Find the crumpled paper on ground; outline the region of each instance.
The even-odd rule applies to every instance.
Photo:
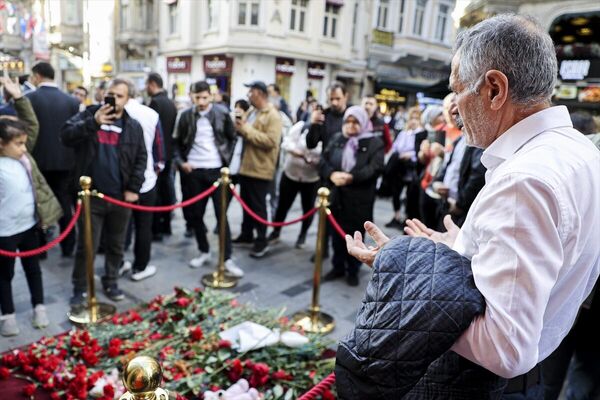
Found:
[[[236,349],[240,352],[244,352],[278,344],[281,343],[289,347],[299,347],[309,342],[309,339],[297,332],[288,331],[281,333],[277,328],[275,331],[254,322],[246,321],[220,333],[219,336],[223,339],[232,342],[232,347]]]

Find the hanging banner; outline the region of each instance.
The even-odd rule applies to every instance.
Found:
[[[320,80],[325,78],[326,72],[325,67],[325,63],[319,62],[308,62],[307,71],[307,75],[309,79],[316,79]]]
[[[295,71],[294,59],[278,57],[276,58],[276,62],[275,69],[277,74],[289,75],[293,75]]]
[[[187,73],[191,72],[192,56],[177,56],[175,57],[167,57],[167,73]]]
[[[207,76],[214,76],[231,75],[232,72],[233,58],[222,55],[206,55],[203,57],[204,71]]]

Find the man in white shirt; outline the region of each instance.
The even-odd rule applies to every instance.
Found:
[[[537,365],[556,349],[575,321],[579,308],[592,289],[600,271],[600,206],[600,152],[579,132],[573,129],[567,109],[563,106],[551,107],[550,101],[557,74],[557,63],[553,43],[549,36],[535,21],[523,16],[498,15],[462,32],[457,39],[450,80],[452,90],[457,94],[454,116],[463,119],[467,144],[485,149],[481,161],[487,167],[486,184],[475,200],[461,229],[454,225],[448,215],[444,220],[447,233],[434,232],[417,220],[407,222],[406,233],[444,243],[471,260],[475,284],[485,298],[487,307],[484,315],[477,317],[452,348],[456,353],[503,377],[511,378],[503,398],[517,399],[544,398]],[[366,248],[359,233],[347,238],[349,253],[371,265],[378,251],[388,240],[374,224],[367,222],[365,228],[376,241],[377,247]],[[526,374],[531,370],[538,370],[535,377]]]

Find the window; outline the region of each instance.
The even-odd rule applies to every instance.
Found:
[[[339,6],[327,3],[326,6],[324,19],[323,30],[323,37],[336,38],[337,32],[337,22],[339,14]]]
[[[65,0],[62,6],[64,6],[63,10],[64,16],[64,23],[68,25],[77,25],[81,24],[82,18],[81,2],[77,0]]]
[[[123,0],[121,1],[120,14],[120,29],[123,31],[128,29],[129,23],[128,15],[129,13],[129,1],[127,0]]]
[[[353,15],[352,30],[351,42],[353,47],[357,46],[356,45],[356,35],[357,23],[358,9],[359,5],[357,1],[354,5]]]
[[[259,1],[239,1],[238,6],[238,25],[258,26],[259,22]]]
[[[401,33],[402,33],[403,28],[404,16],[405,0],[399,0],[399,15],[398,32]]]
[[[155,29],[154,16],[154,0],[147,0],[146,5],[146,9],[147,11],[146,16],[145,29],[147,30],[151,30]]]
[[[207,14],[208,18],[208,30],[217,28],[218,24],[218,11],[219,1],[217,0],[208,0],[208,10]]]
[[[377,23],[377,28],[383,30],[387,29],[388,16],[389,6],[389,0],[380,0],[378,12]]]
[[[422,35],[425,10],[426,5],[428,0],[417,0],[415,12],[414,24],[413,29],[413,34],[420,36]]]
[[[292,0],[291,6],[290,23],[290,30],[300,32],[305,32],[305,22],[308,4],[308,0]]]
[[[437,22],[436,28],[435,39],[441,42],[444,42],[449,11],[449,6],[445,4],[440,4],[438,13]]]
[[[178,26],[178,6],[177,2],[174,2],[168,5],[169,25],[169,34],[174,34],[177,32]]]

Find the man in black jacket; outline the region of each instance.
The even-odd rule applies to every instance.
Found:
[[[59,201],[63,210],[63,216],[59,221],[60,230],[63,231],[72,217],[72,209],[75,199],[75,192],[70,190],[69,184],[73,167],[73,151],[62,144],[59,139],[60,130],[65,121],[74,115],[79,111],[79,102],[74,98],[62,92],[53,81],[55,73],[53,68],[48,62],[40,62],[33,66],[31,79],[38,89],[27,94],[40,125],[38,140],[32,154],[47,182]],[[75,245],[75,235],[73,231],[61,244],[62,256],[71,256]]]
[[[154,72],[149,74],[146,83],[146,90],[151,99],[149,106],[159,114],[164,139],[165,149],[165,168],[158,174],[157,189],[157,196],[156,205],[171,205],[175,203],[174,176],[175,172],[172,166],[173,150],[172,138],[177,116],[177,109],[174,103],[168,98],[167,93],[163,88],[163,81],[161,76]],[[171,235],[171,212],[162,212],[154,214],[153,225],[153,234],[155,239],[160,240],[163,234]]]
[[[130,96],[128,82],[121,79],[114,79],[108,87],[107,96],[115,97],[115,108],[108,104],[90,107],[66,121],[60,136],[64,144],[75,149],[75,176],[86,175],[92,177],[92,187],[102,193],[127,202],[136,202],[139,198],[139,192],[143,182],[147,159],[147,155],[142,128],[139,123],[128,115],[124,108]],[[91,201],[92,231],[94,251],[98,248],[102,230],[105,235],[105,276],[101,279],[105,294],[113,301],[123,300],[124,295],[117,285],[118,271],[123,257],[124,241],[131,210],[108,203],[101,199],[92,196]],[[71,299],[71,305],[83,304],[86,287],[86,276],[84,244],[80,237],[77,244],[76,258],[72,278],[75,293]],[[83,224],[80,219],[79,233],[83,232]]]
[[[311,123],[306,137],[307,147],[310,149],[315,148],[319,142],[323,143],[322,149],[325,149],[330,140],[336,133],[341,132],[343,121],[343,115],[348,105],[346,88],[344,84],[340,82],[335,81],[327,88],[329,107],[324,110],[318,107],[312,112],[311,119]]]
[[[226,109],[219,105],[211,103],[212,99],[209,86],[204,80],[192,84],[190,88],[190,96],[194,105],[182,113],[175,129],[174,138],[174,160],[180,171],[181,176],[182,192],[184,200],[193,197],[210,188],[213,183],[219,179],[221,168],[229,165],[235,143],[236,133],[231,119]],[[200,255],[189,262],[190,268],[199,268],[210,258],[209,245],[203,220],[208,197],[190,206],[189,217],[195,234]],[[231,234],[227,223],[226,230],[225,255],[225,266],[230,274],[239,277],[243,276],[243,271],[237,267],[231,258]],[[220,206],[220,188],[211,195],[215,214],[219,224],[221,211]]]

